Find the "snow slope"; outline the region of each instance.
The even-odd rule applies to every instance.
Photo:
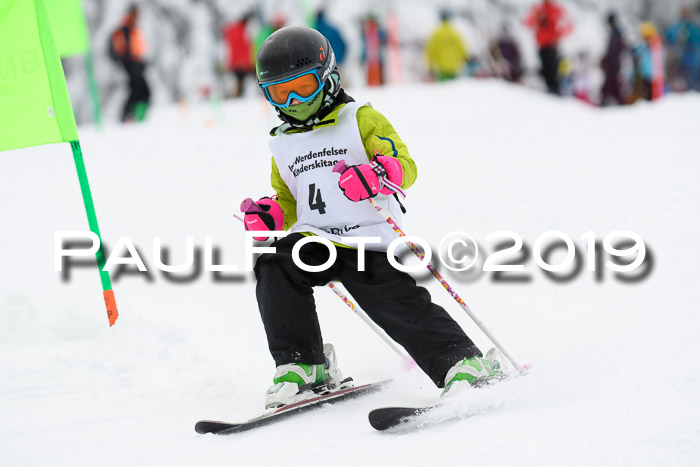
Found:
[[[381,393],[231,438],[196,435],[192,426],[201,418],[239,420],[258,412],[274,369],[258,315],[251,273],[228,274],[224,283],[203,272],[181,283],[155,269],[152,240],[158,235],[171,251],[169,263],[183,262],[188,235],[201,248],[207,235],[222,252],[222,262],[244,266],[242,226],[232,216],[242,198],[269,194],[269,158],[265,136],[275,117],[257,97],[214,107],[157,107],[145,125],[79,129],[103,237],[109,246],[128,235],[142,254],[151,275],[133,272],[112,278],[121,315],[115,327],[108,328],[95,268],[73,268],[66,283],[54,269],[54,231],[87,229],[69,147],[62,144],[5,152],[0,155],[0,218],[2,222],[0,284],[0,449],[5,466],[86,465],[278,465],[284,460],[341,465],[436,465],[451,463],[491,466],[692,466],[700,459],[700,427],[697,318],[698,164],[700,96],[673,96],[659,103],[604,111],[491,80],[348,91],[386,114],[408,145],[420,168],[419,181],[408,192],[404,230],[427,240],[435,249],[447,232],[466,230],[488,251],[487,234],[504,228],[518,233],[531,248],[539,235],[553,228],[568,233],[580,247],[583,232],[594,230],[598,239],[619,228],[634,231],[646,241],[655,263],[647,279],[625,284],[606,269],[600,282],[585,268],[567,283],[554,283],[529,258],[525,263],[526,283],[494,283],[492,274],[445,274],[448,280],[519,361],[533,364],[531,376],[470,395],[458,403],[486,410],[470,419],[409,433],[379,434],[367,424],[366,411],[387,404],[421,404],[435,400],[440,393],[423,374],[403,372],[399,359],[328,290],[317,290],[317,304],[325,338],[336,345],[342,370],[361,382],[393,377],[397,381]],[[485,351],[489,344],[437,282],[419,273],[420,280]]]

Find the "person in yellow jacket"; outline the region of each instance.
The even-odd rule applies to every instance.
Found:
[[[453,79],[460,73],[469,59],[469,51],[459,32],[455,29],[451,22],[451,13],[448,11],[441,11],[441,23],[430,37],[426,45],[426,52],[429,68],[434,77],[439,81]]]
[[[271,180],[275,195],[244,204],[246,230],[261,232],[287,230],[287,234],[273,243],[276,252],[262,254],[255,263],[256,295],[271,354],[276,364],[273,384],[266,393],[265,408],[281,407],[311,397],[316,393],[351,386],[351,378],[344,378],[337,366],[333,345],[323,343],[312,289],[339,279],[367,314],[410,354],[420,367],[447,396],[495,376],[498,372],[443,308],[433,303],[427,290],[418,286],[411,276],[394,268],[387,258],[387,246],[397,237],[392,228],[366,199],[370,198],[400,224],[403,209],[395,193],[411,187],[417,177],[416,165],[396,131],[382,114],[365,103],[356,102],[342,89],[333,51],[327,39],[318,31],[303,27],[286,27],[272,34],[261,46],[257,55],[257,74],[260,91],[276,111],[283,123],[272,130],[269,145],[273,155]],[[344,166],[339,176],[333,168]],[[357,246],[371,237],[361,250]],[[303,264],[294,259],[295,250]],[[324,266],[311,270],[304,266]]]

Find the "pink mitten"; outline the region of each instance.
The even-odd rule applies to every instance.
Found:
[[[355,202],[376,196],[382,188],[379,179],[378,174],[373,166],[368,163],[348,167],[341,175],[339,181],[339,186],[347,198]],[[375,168],[380,170],[380,167]]]
[[[395,191],[383,185],[382,180],[385,176],[390,182],[400,186],[403,180],[403,171],[399,161],[395,158],[386,156],[376,156],[370,163],[352,166],[348,167],[341,175],[339,182],[339,186],[346,196],[352,201],[359,201],[376,196],[378,193],[387,194],[393,194]]]
[[[277,201],[268,197],[264,197],[253,203],[248,203],[244,202],[241,207],[243,212],[245,212],[244,221],[246,231],[276,231],[283,230],[284,220],[284,215],[281,207]],[[255,240],[260,241],[266,240],[270,237],[254,237]]]
[[[398,158],[387,156],[376,156],[374,160],[378,163],[381,164],[386,172],[386,178],[394,184],[400,187],[403,181],[403,170]],[[388,186],[384,186],[379,193],[386,194],[392,194],[396,191],[391,189]]]

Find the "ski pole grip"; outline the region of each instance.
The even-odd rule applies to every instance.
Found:
[[[265,212],[262,208],[255,203],[252,198],[245,198],[241,204],[240,208],[241,212],[247,213],[264,212]]]
[[[340,160],[334,165],[332,172],[337,173],[341,174],[347,170],[347,166],[344,160]]]

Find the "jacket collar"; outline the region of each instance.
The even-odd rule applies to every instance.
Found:
[[[343,102],[331,110],[320,122],[308,127],[293,127],[287,123],[274,128],[270,132],[271,137],[281,134],[286,134],[301,133],[314,130],[318,128],[337,125],[338,119],[338,115],[340,111],[347,103]]]

